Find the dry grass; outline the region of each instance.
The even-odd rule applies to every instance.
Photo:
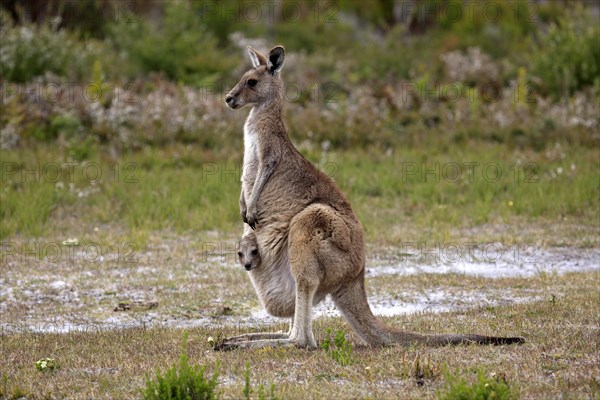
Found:
[[[385,319],[388,323],[421,332],[455,331],[489,334],[522,335],[528,342],[522,346],[466,346],[435,348],[420,347],[375,349],[358,346],[356,337],[350,333],[349,339],[355,344],[351,365],[341,368],[325,352],[290,349],[273,349],[258,351],[213,352],[207,340],[209,336],[220,337],[258,329],[254,327],[235,327],[235,317],[215,317],[209,327],[189,328],[188,353],[192,362],[207,364],[209,373],[218,368],[221,374],[221,390],[225,398],[241,398],[244,384],[243,373],[245,363],[250,362],[256,399],[259,382],[267,388],[274,382],[278,398],[292,399],[381,398],[433,398],[444,386],[444,371],[455,371],[471,380],[475,379],[475,369],[482,368],[501,377],[523,398],[596,398],[600,393],[600,364],[598,316],[600,312],[599,292],[597,286],[600,277],[598,271],[563,275],[541,274],[534,277],[490,280],[444,275],[374,278],[368,280],[370,293],[376,295],[392,295],[402,289],[478,290],[487,288],[487,293],[517,292],[534,293],[540,300],[532,302],[497,307],[487,306],[446,313],[422,313]],[[178,359],[183,332],[181,328],[154,327],[103,331],[91,328],[87,331],[62,334],[5,332],[0,337],[3,359],[0,368],[2,396],[9,398],[20,393],[29,398],[115,399],[136,397],[148,374],[168,368]],[[161,316],[165,317],[173,313],[198,312],[199,308],[233,303],[234,299],[249,302],[244,306],[232,306],[234,312],[243,315],[256,305],[249,283],[240,279],[243,273],[228,266],[214,266],[214,271],[184,277],[184,268],[173,262],[173,282],[194,281],[200,279],[200,283],[170,291],[159,282],[152,285],[144,278],[146,287],[155,287]],[[19,315],[35,314],[39,306],[49,318],[78,313],[66,301],[60,306],[44,308],[44,296],[28,310],[4,309],[2,322],[17,322]],[[326,328],[349,330],[341,318],[319,318],[314,322],[318,340],[322,339]],[[61,366],[58,371],[46,373],[37,371],[33,362],[44,357],[55,358]],[[102,300],[89,309],[111,309],[116,301]],[[141,319],[154,310],[132,310]],[[227,271],[224,282],[218,285],[216,273]],[[91,279],[90,285],[102,286],[104,281]],[[265,327],[272,330],[284,328],[282,324]]]

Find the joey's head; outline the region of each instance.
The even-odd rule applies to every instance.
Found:
[[[276,46],[269,52],[268,57],[249,46],[248,51],[253,67],[252,69],[246,72],[236,86],[228,92],[225,99],[226,103],[230,108],[235,109],[242,107],[247,104],[258,105],[282,99],[283,95],[283,83],[280,76],[280,71],[283,66],[285,57],[285,49],[281,46]]]
[[[238,254],[240,263],[248,272],[255,268],[260,264],[261,260],[261,256],[259,252],[256,237],[254,233],[249,233],[244,235],[239,243],[239,247]]]

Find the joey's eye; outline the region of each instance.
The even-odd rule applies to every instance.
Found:
[[[251,251],[251,254],[255,256],[258,255],[258,251],[259,250],[255,249]]]
[[[243,253],[241,252],[239,252],[237,253],[239,257],[242,257],[243,255]]]
[[[255,79],[249,79],[247,82],[248,86],[251,87],[255,87],[257,83],[257,80]]]

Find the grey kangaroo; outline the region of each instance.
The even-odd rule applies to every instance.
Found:
[[[295,346],[313,349],[317,347],[312,328],[312,307],[329,295],[352,328],[367,344],[374,346],[422,344],[439,345],[466,343],[497,344],[523,343],[524,339],[517,337],[496,337],[471,334],[422,334],[403,331],[386,325],[374,316],[368,303],[365,288],[365,253],[362,226],[345,196],[331,179],[306,160],[291,143],[282,116],[284,85],[280,75],[286,52],[282,46],[275,46],[267,56],[248,46],[253,67],[243,75],[240,81],[226,96],[226,103],[232,110],[248,105],[253,105],[244,126],[244,160],[240,206],[245,232],[254,234],[261,260],[258,267],[250,267],[249,275],[262,304],[270,314],[280,317],[293,317],[289,333],[258,333],[226,339],[216,346],[217,350],[240,348],[259,348],[269,346]]]

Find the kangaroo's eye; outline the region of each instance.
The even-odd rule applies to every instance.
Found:
[[[257,80],[255,79],[249,79],[247,82],[248,86],[251,87],[255,87],[257,83]]]
[[[258,255],[258,251],[259,250],[255,249],[253,250],[252,250],[251,254],[255,256]]]
[[[239,252],[237,253],[239,257],[242,257],[243,255],[243,253],[241,252]]]

